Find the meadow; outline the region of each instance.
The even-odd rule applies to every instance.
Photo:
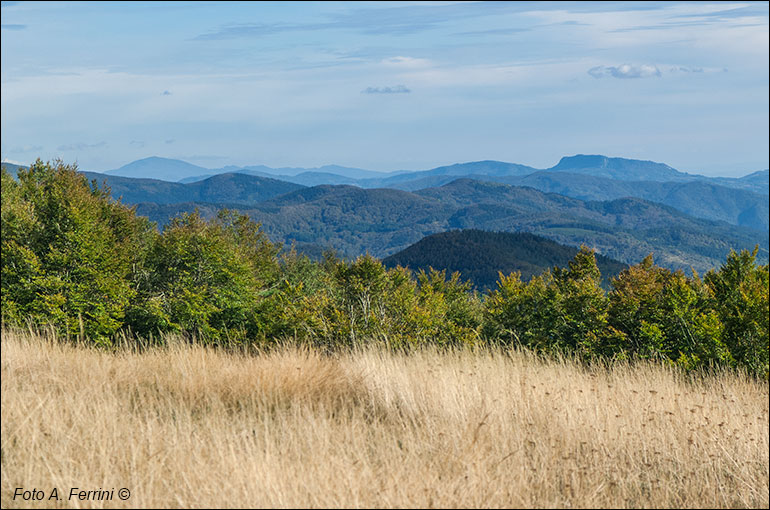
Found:
[[[426,347],[404,354],[373,346],[325,354],[307,347],[286,345],[251,353],[194,345],[180,337],[167,337],[165,346],[142,350],[133,345],[102,350],[20,330],[2,331],[2,508],[79,507],[83,508],[256,507],[584,507],[660,508],[667,507],[768,508],[769,485],[768,382],[734,370],[698,375],[653,362],[588,364],[565,359],[546,359],[527,351],[497,348],[472,349]],[[70,489],[113,492],[113,500],[69,500]],[[44,501],[27,501],[13,496],[17,488],[44,491]],[[131,491],[126,501],[117,498],[120,487]],[[56,487],[59,499],[47,500]]]

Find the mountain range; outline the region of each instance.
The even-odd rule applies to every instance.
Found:
[[[303,185],[334,184],[352,184],[367,188],[385,187],[412,190],[444,184],[441,180],[453,177],[483,176],[489,180],[499,178],[522,177],[538,172],[567,173],[625,181],[679,182],[702,181],[729,187],[768,194],[768,170],[760,171],[740,178],[708,177],[679,171],[663,163],[598,155],[580,155],[562,157],[557,164],[550,168],[540,169],[525,165],[489,160],[454,164],[421,171],[411,171],[401,170],[387,173],[335,165],[328,165],[316,168],[301,168],[295,167],[273,168],[263,165],[238,167],[228,166],[216,169],[207,169],[178,160],[156,157],[145,158],[103,173],[110,175],[140,178],[152,178],[172,181],[193,182],[223,173],[239,173],[274,178]]]
[[[297,168],[270,168],[264,165],[245,167],[233,166],[210,170],[181,161],[155,157],[142,159],[103,174],[88,173],[90,178],[106,182],[129,203],[149,202],[170,203],[185,201],[252,203],[291,190],[272,181],[240,180],[238,186],[254,185],[269,192],[236,191],[233,181],[226,188],[230,194],[200,194],[198,186],[184,187],[162,184],[158,177],[189,175],[178,180],[180,185],[206,181],[226,173],[242,174],[306,186],[347,184],[367,188],[383,187],[412,191],[444,185],[458,178],[468,178],[534,188],[546,192],[552,192],[583,200],[609,200],[626,197],[635,197],[668,205],[695,217],[726,222],[765,231],[769,228],[768,192],[769,170],[758,171],[741,178],[707,177],[680,172],[667,165],[655,162],[598,156],[577,155],[563,158],[553,167],[543,170],[519,164],[489,161],[456,164],[417,172],[398,171],[389,174],[333,165],[313,169]],[[154,179],[155,183],[120,181],[119,176]],[[214,190],[222,177],[210,181],[209,187]]]
[[[446,184],[458,178],[468,178],[534,188],[546,192],[553,192],[583,200],[605,200],[626,197],[636,197],[672,206],[683,212],[700,218],[723,221],[764,231],[769,228],[768,191],[769,171],[759,171],[741,178],[712,178],[681,172],[663,163],[593,155],[578,155],[562,158],[554,167],[542,170],[524,165],[494,161],[484,161],[455,164],[417,172],[400,171],[387,174],[359,169],[329,165],[315,169],[289,168],[273,169],[265,166],[227,167],[206,174],[184,178],[181,182],[192,183],[208,179],[222,171],[276,179],[306,186],[329,184],[348,184],[366,188],[391,188],[412,191]],[[110,175],[147,176],[150,167],[156,167],[155,175],[164,175],[163,166],[168,165],[175,177],[185,170],[192,172],[187,163],[161,158],[147,158],[106,173]],[[202,168],[191,166],[197,171]]]
[[[180,182],[120,176],[110,173],[82,172],[90,179],[110,187],[113,195],[163,226],[175,215],[197,209],[208,218],[224,207],[240,210],[260,222],[274,241],[293,242],[307,252],[319,253],[329,247],[348,257],[368,252],[381,257],[389,256],[430,235],[454,229],[477,229],[506,232],[530,232],[573,247],[584,243],[623,263],[635,263],[652,251],[658,263],[673,268],[705,270],[719,266],[730,249],[760,247],[759,260],[767,260],[768,238],[768,171],[756,172],[742,178],[709,178],[683,173],[661,163],[597,156],[576,156],[562,159],[556,166],[544,171],[518,164],[489,161],[455,164],[426,171],[362,174],[360,169],[327,166],[318,169],[251,167]],[[121,168],[136,175],[162,175],[157,165],[170,164],[177,173],[210,171],[181,161],[149,158]],[[10,173],[16,173],[18,166],[3,163]],[[266,170],[288,172],[278,176]]]

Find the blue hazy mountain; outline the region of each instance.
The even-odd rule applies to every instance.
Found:
[[[341,172],[347,175],[296,168],[275,169],[264,166],[237,167],[232,166],[206,171],[221,175],[220,171],[282,181],[302,186],[333,185],[354,185],[367,188],[390,188],[412,191],[445,185],[459,178],[466,178],[529,187],[583,200],[610,200],[627,197],[635,197],[671,206],[694,217],[723,221],[764,231],[768,230],[768,171],[764,170],[739,178],[711,178],[679,172],[662,163],[601,156],[578,155],[564,158],[550,170],[537,170],[530,166],[494,161],[481,161],[444,166],[425,171],[388,174],[331,165],[321,168]],[[117,173],[132,175],[150,175],[155,184],[121,182],[115,190],[133,203],[144,202],[171,203],[193,200],[212,200],[211,195],[204,199],[189,189],[162,184],[162,176],[206,169],[179,160],[153,157],[137,161],[103,175],[114,177]],[[222,201],[245,200],[249,203],[275,195],[241,188],[250,186],[255,181],[230,179],[226,188],[231,195],[219,194]],[[209,173],[182,179],[178,182],[187,184],[206,180],[214,176]],[[384,177],[357,179],[349,175],[379,175]],[[273,183],[264,185],[264,189],[287,189]],[[18,165],[7,164],[13,174]],[[674,179],[662,183],[654,179]],[[634,177],[642,180],[626,180]],[[273,174],[280,171],[289,173]]]
[[[264,165],[236,166],[208,169],[179,160],[155,157],[138,160],[106,173],[128,177],[161,179],[168,181],[193,182],[224,173],[240,173],[273,178],[307,186],[326,184],[351,184],[366,188],[378,188],[383,187],[408,190],[413,190],[446,184],[454,177],[465,177],[502,182],[514,177],[522,177],[538,172],[567,173],[592,177],[600,177],[616,181],[679,182],[703,181],[727,187],[768,194],[768,171],[764,170],[739,178],[709,177],[681,172],[663,163],[598,155],[576,155],[562,158],[556,165],[547,169],[540,169],[525,165],[489,160],[454,164],[421,171],[410,171],[402,170],[388,173],[335,165],[327,165],[316,168],[289,167],[273,168]]]
[[[208,169],[179,160],[152,156],[129,163],[117,169],[106,171],[105,174],[125,177],[155,179],[167,181],[176,181],[192,175],[196,175],[208,173]]]
[[[523,177],[495,178],[481,178],[491,181],[520,186],[528,186],[546,192],[552,192],[583,200],[611,200],[626,197],[635,197],[667,205],[693,216],[713,220],[719,220],[764,231],[768,229],[768,196],[745,189],[718,184],[712,180],[697,180],[666,182],[644,181],[625,181],[608,178],[562,172],[535,172]]]
[[[234,172],[275,178],[304,185],[335,184],[354,184],[363,179],[379,179],[405,172],[406,171],[386,172],[380,172],[336,165],[326,165],[315,168],[287,167],[273,168],[263,165],[259,165],[239,167],[231,165],[217,169],[210,169],[207,174],[193,175],[180,180],[184,182],[193,182],[217,174]]]
[[[698,179],[698,176],[681,172],[665,164],[657,162],[596,155],[579,155],[564,157],[553,167],[547,170],[554,172],[565,172],[609,178],[626,181],[656,181],[660,182],[690,180]]]

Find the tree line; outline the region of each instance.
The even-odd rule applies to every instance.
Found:
[[[164,333],[177,333],[215,345],[271,345],[289,337],[327,350],[379,341],[393,348],[407,349],[426,344],[476,346],[491,344],[526,347],[542,353],[565,353],[587,359],[659,359],[689,370],[713,366],[735,367],[760,377],[768,378],[768,266],[756,263],[756,250],[730,254],[721,267],[702,276],[657,267],[650,256],[611,279],[609,289],[603,288],[594,253],[584,245],[566,268],[555,267],[524,282],[520,273],[500,274],[496,288],[481,295],[459,275],[431,269],[414,274],[404,267],[386,268],[380,260],[366,254],[348,262],[329,254],[319,262],[271,243],[259,226],[244,215],[224,210],[209,222],[195,213],[179,215],[159,233],[156,225],[111,197],[109,189],[85,178],[73,165],[38,161],[27,169],[19,169],[18,180],[2,170],[2,321],[5,326],[51,328],[63,337],[109,346],[118,335],[161,341]]]

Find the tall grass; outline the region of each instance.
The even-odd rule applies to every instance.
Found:
[[[734,374],[716,374],[691,381],[664,366],[644,365],[585,368],[568,361],[544,361],[524,353],[425,350],[405,356],[373,348],[332,356],[290,346],[259,355],[225,353],[181,342],[136,353],[127,348],[112,353],[74,346],[28,334],[5,331],[2,338],[2,507],[718,507],[768,507],[768,384]],[[72,486],[87,490],[129,488],[129,500],[83,501],[66,499]],[[33,502],[12,498],[17,487],[50,491],[56,486],[61,500]]]

